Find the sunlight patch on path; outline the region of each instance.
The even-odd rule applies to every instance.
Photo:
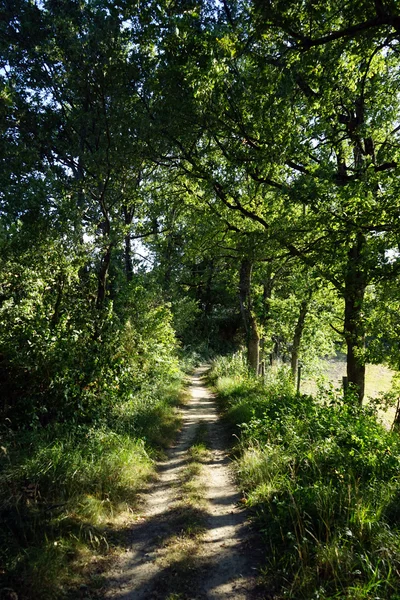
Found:
[[[115,570],[110,574],[108,588],[104,598],[116,600],[166,600],[173,597],[185,600],[255,600],[256,571],[251,549],[252,535],[243,510],[240,506],[240,497],[234,485],[229,459],[224,449],[226,445],[224,430],[219,420],[213,396],[203,385],[201,377],[205,371],[204,367],[196,370],[191,379],[191,399],[183,411],[183,427],[177,443],[168,453],[168,458],[159,464],[159,480],[149,489],[143,514],[132,530],[131,548]],[[204,525],[204,533],[193,538],[182,536],[182,519],[191,518],[190,511],[185,516],[185,507],[178,503],[182,472],[188,462],[188,450],[193,443],[199,426],[207,427],[209,457],[202,466],[200,481],[206,504],[196,508],[195,518],[199,518]],[[183,554],[173,553],[174,543]]]

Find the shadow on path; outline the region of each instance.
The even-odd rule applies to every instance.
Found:
[[[240,508],[240,497],[233,483],[229,459],[225,451],[226,441],[224,430],[218,419],[214,398],[202,383],[201,376],[205,371],[204,367],[196,370],[192,378],[190,403],[183,410],[183,426],[177,444],[169,450],[166,460],[159,464],[159,479],[152,486],[147,495],[144,514],[131,531],[131,547],[116,569],[110,574],[105,598],[119,600],[251,600],[262,597],[256,588],[257,563],[261,558],[244,510]],[[198,427],[202,423],[207,425],[210,452],[209,459],[202,465],[205,502],[204,507],[196,508],[178,500],[183,500],[180,485],[183,470],[187,462],[187,452],[195,438]],[[188,529],[188,522],[193,529],[193,536]]]

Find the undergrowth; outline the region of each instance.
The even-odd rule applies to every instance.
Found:
[[[344,401],[340,392],[331,391],[316,399],[310,396],[296,394],[285,371],[268,372],[265,383],[249,375],[239,355],[231,359],[215,359],[209,375],[217,391],[224,413],[239,437],[238,477],[266,544],[265,561],[263,576],[265,586],[272,598],[341,600],[382,599],[399,600],[400,593],[400,442],[397,434],[386,430],[378,421],[372,408],[360,408],[350,395]]]
[[[88,566],[94,560],[110,553],[110,548],[117,548],[122,539],[118,534],[118,519],[132,512],[137,502],[137,493],[154,473],[154,459],[173,439],[179,426],[179,417],[175,408],[180,401],[182,376],[177,373],[168,383],[141,390],[123,401],[113,405],[90,424],[54,423],[48,426],[15,431],[5,425],[1,431],[0,456],[0,543],[1,577],[0,588],[10,588],[18,594],[19,600],[36,598],[43,600],[69,597],[79,598],[87,580]],[[91,585],[99,576],[93,572]]]

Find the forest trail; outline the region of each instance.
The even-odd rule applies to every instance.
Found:
[[[131,548],[110,574],[105,599],[121,600],[252,600],[260,597],[256,592],[257,561],[260,557],[253,539],[254,535],[246,519],[245,511],[240,507],[240,496],[234,485],[226,446],[224,428],[219,420],[213,397],[201,381],[206,367],[199,367],[191,377],[190,400],[183,410],[183,427],[176,445],[170,449],[166,460],[159,464],[159,477],[146,496],[142,515],[131,531]],[[207,450],[202,453],[201,464],[193,463],[193,451],[200,436],[206,440]]]

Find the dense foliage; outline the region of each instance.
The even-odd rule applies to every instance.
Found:
[[[397,433],[389,432],[379,423],[372,408],[349,406],[337,392],[326,392],[319,398],[295,394],[284,372],[271,373],[265,384],[240,369],[240,357],[233,361],[216,359],[209,375],[216,387],[224,412],[240,438],[240,455],[237,465],[238,477],[266,543],[266,564],[263,575],[266,587],[274,597],[299,599],[321,598],[327,599],[399,598],[400,540],[398,503],[399,494],[400,444]]]
[[[136,289],[140,253],[160,290],[159,303],[170,302],[178,335],[184,345],[203,345],[222,351],[246,341],[250,366],[257,371],[260,359],[287,354],[294,378],[299,359],[327,352],[335,341],[346,345],[348,379],[357,389],[360,403],[365,391],[365,361],[387,359],[396,367],[398,358],[392,344],[366,344],[375,333],[369,314],[371,296],[377,299],[377,320],[388,318],[382,296],[397,302],[398,242],[398,14],[393,3],[363,1],[357,11],[343,2],[269,3],[267,8],[250,1],[215,3],[210,0],[196,3],[146,2],[142,6],[98,0],[80,3],[21,0],[14,4],[5,0],[1,42],[2,206],[1,244],[5,258],[2,286],[6,335],[2,364],[7,394],[14,393],[7,382],[20,367],[15,352],[25,352],[26,339],[20,330],[37,295],[40,300],[30,325],[45,349],[28,352],[49,374],[40,393],[63,379],[47,352],[77,354],[71,373],[80,359],[73,335],[90,344],[106,338],[111,327],[107,315]],[[118,331],[130,316],[118,309],[111,320]],[[10,338],[20,338],[20,346],[10,349]],[[76,384],[85,388],[91,376]],[[19,312],[23,321],[14,333]],[[90,331],[79,334],[84,322]]]
[[[284,395],[293,423],[284,425],[277,404],[269,414],[255,382],[244,379],[243,398],[233,409],[248,424],[242,434],[268,445],[296,432],[302,418],[310,442],[325,440],[329,409],[291,391],[301,361],[311,373],[319,357],[346,349],[348,382],[354,393],[334,409],[335,437],[358,436],[356,422],[373,423],[359,409],[364,395],[366,362],[385,362],[399,368],[399,91],[399,8],[392,0],[343,1],[155,0],[0,0],[0,392],[2,488],[0,498],[7,572],[22,573],[37,542],[59,554],[59,530],[78,514],[79,531],[86,531],[77,506],[115,501],[150,469],[149,454],[175,419],[167,388],[179,380],[178,353],[205,356],[246,347],[247,365],[254,375],[281,360],[291,364]],[[363,457],[358,468],[375,482],[377,465],[367,467]],[[315,447],[315,472],[321,468],[320,446]],[[337,461],[342,449],[334,442],[331,449]],[[120,465],[137,464],[137,475]],[[79,538],[74,525],[65,539]],[[10,521],[15,524],[15,544],[11,542]],[[110,487],[116,468],[122,478]],[[65,505],[57,515],[48,507]],[[386,458],[381,481],[389,474]],[[300,443],[296,460],[306,452]]]
[[[163,383],[154,381],[136,392],[130,392],[129,397],[112,393],[103,402],[93,395],[85,406],[85,419],[70,419],[42,427],[36,424],[27,429],[12,432],[7,425],[1,429],[0,480],[0,558],[2,566],[2,586],[11,587],[22,598],[52,599],[66,596],[77,599],[82,584],[101,585],[104,579],[89,554],[97,555],[98,561],[123,543],[123,524],[136,506],[138,493],[154,473],[155,458],[161,449],[172,442],[180,423],[177,407],[182,383],[179,371],[165,379]]]

